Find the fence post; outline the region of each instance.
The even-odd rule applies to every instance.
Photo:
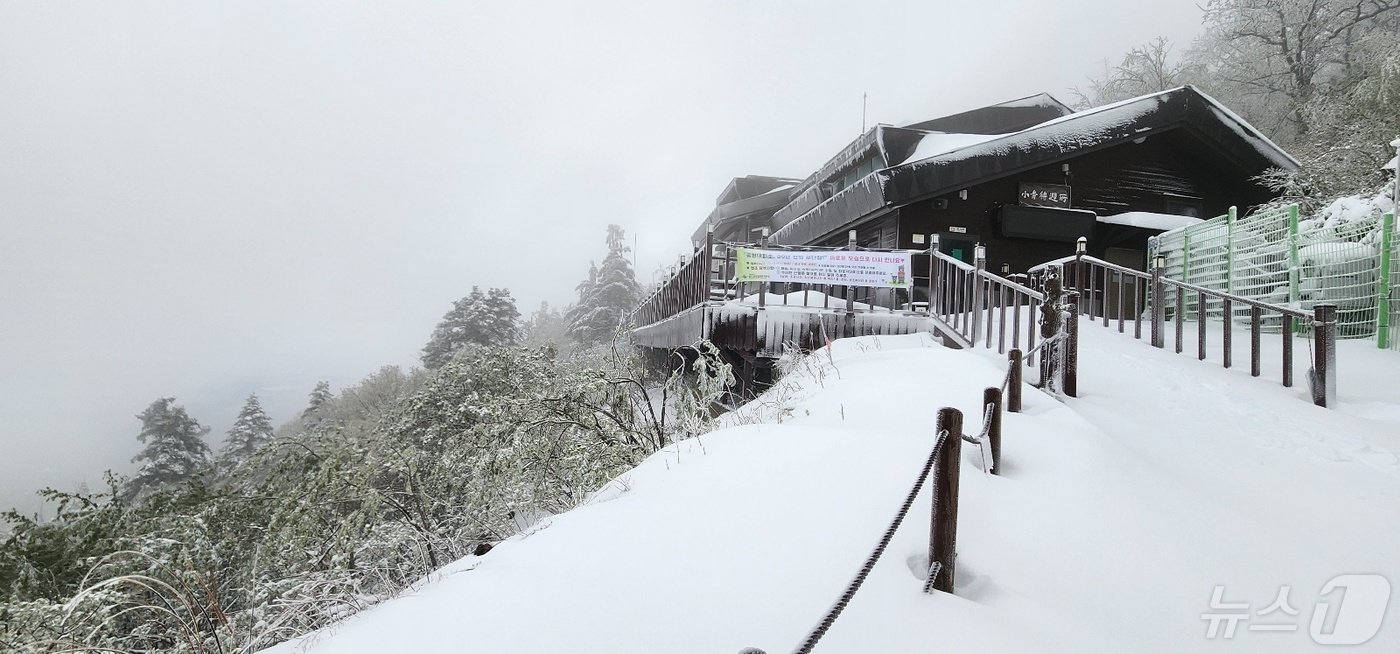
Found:
[[[930,316],[941,315],[938,311],[941,307],[937,304],[942,299],[937,291],[940,287],[938,276],[939,269],[936,254],[939,250],[939,234],[929,234],[929,275],[928,308]]]
[[[1237,207],[1230,206],[1227,215],[1227,255],[1226,278],[1226,289],[1228,293],[1234,294],[1234,286],[1235,240],[1234,234],[1237,215]],[[1229,316],[1226,316],[1226,320],[1229,320]]]
[[[1289,258],[1288,262],[1289,276],[1289,298],[1290,306],[1297,306],[1300,295],[1300,272],[1299,247],[1299,206],[1295,203],[1288,206],[1289,215],[1288,236]]]
[[[766,295],[768,294],[770,283],[765,281],[758,284],[759,289],[758,300],[758,306],[760,310],[764,309],[766,305]],[[763,227],[760,238],[760,250],[766,249],[769,232],[769,227]]]
[[[1078,397],[1077,387],[1078,333],[1079,313],[1073,312],[1064,326],[1065,334],[1065,349],[1063,357],[1062,388],[1067,397]],[[1079,297],[1077,292],[1071,292],[1071,305],[1078,307]]]
[[[1013,348],[1008,354],[1010,370],[1007,388],[1006,406],[1009,412],[1021,412],[1022,361],[1023,357],[1021,349]]]
[[[972,276],[971,319],[971,326],[969,338],[969,342],[975,346],[980,330],[982,317],[982,305],[985,299],[983,273],[985,269],[986,259],[985,246],[977,245],[974,249],[975,272]]]
[[[984,389],[984,410],[987,405],[992,405],[989,421],[988,438],[992,461],[991,466],[991,474],[1000,476],[1001,468],[1000,464],[1001,458],[1001,430],[1003,402],[1000,388],[988,388]]]
[[[1084,284],[1085,270],[1083,258],[1087,251],[1087,238],[1082,236],[1077,239],[1075,246],[1075,286],[1076,292],[1075,315],[1093,310],[1088,305],[1092,304],[1093,298],[1089,297],[1086,302],[1084,295]]]
[[[854,313],[854,300],[853,287],[849,284],[845,285],[846,305],[846,311],[848,318]],[[847,251],[855,251],[857,239],[856,230],[848,230]]]
[[[1180,280],[1184,282],[1190,282],[1191,227],[1188,227],[1183,230],[1183,236],[1182,255],[1183,259],[1182,266],[1182,271]]]
[[[1380,263],[1380,274],[1378,286],[1377,307],[1377,344],[1380,349],[1385,349],[1389,347],[1390,288],[1395,213],[1387,213],[1382,216],[1382,229]]]
[[[1314,307],[1314,368],[1310,378],[1314,403],[1323,407],[1334,407],[1336,402],[1336,359],[1335,350],[1337,307],[1333,304],[1319,304]]]
[[[962,413],[955,409],[944,407],[937,414],[936,433],[947,433],[943,445],[935,461],[929,555],[930,566],[939,565],[938,575],[933,584],[933,589],[949,593],[953,592],[955,576],[956,542],[957,525],[960,452],[962,440]]]
[[[709,302],[713,295],[713,278],[715,274],[714,266],[713,247],[713,228],[712,226],[707,230],[704,244],[703,265],[703,288],[700,294],[700,303],[703,304]]]
[[[1165,255],[1159,253],[1155,258],[1152,274],[1151,289],[1151,343],[1153,347],[1164,348],[1165,304],[1165,285],[1163,281],[1164,268],[1166,259]]]

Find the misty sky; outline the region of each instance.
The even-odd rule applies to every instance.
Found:
[[[1069,101],[1068,89],[1129,48],[1164,34],[1184,47],[1200,29],[1200,9],[1187,1],[809,2],[573,3],[361,2],[0,2],[0,497],[6,507],[42,485],[98,484],[103,468],[126,470],[139,449],[137,413],[158,397],[172,395],[220,438],[249,392],[257,392],[278,425],[299,411],[318,378],[338,389],[387,364],[412,365],[437,320],[471,285],[509,287],[526,315],[542,301],[565,306],[592,259],[603,257],[605,225],[615,221],[637,239],[638,275],[645,284],[660,264],[673,262],[730,177],[748,174],[804,177],[860,132],[862,93],[869,93],[869,122],[906,123],[1045,91]]]

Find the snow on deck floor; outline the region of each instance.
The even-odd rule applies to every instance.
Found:
[[[956,594],[922,595],[920,577],[928,530],[927,488],[860,592],[815,651],[820,652],[1014,651],[1227,652],[1323,651],[1307,634],[1321,585],[1340,573],[1379,573],[1400,582],[1400,392],[1375,390],[1400,374],[1400,355],[1343,345],[1341,411],[1311,407],[1302,388],[1284,389],[1273,382],[1157,349],[1101,328],[1085,326],[1079,398],[1062,403],[1028,388],[1022,414],[1006,414],[1003,477],[982,475],[976,448],[964,445]],[[453,563],[427,583],[310,639],[273,649],[342,654],[399,651],[615,652],[736,652],[751,645],[774,653],[790,651],[836,598],[891,519],[933,442],[933,413],[944,404],[962,409],[974,431],[983,387],[999,384],[1005,366],[994,353],[945,350],[924,335],[838,340],[834,370],[818,353],[805,368],[729,421],[744,422],[660,452],[601,492],[595,500],[491,551]],[[1224,585],[1224,600],[1261,611],[1289,584],[1289,604],[1298,614],[1249,615],[1231,639],[1205,637],[1212,589]],[[1400,651],[1400,602],[1391,601],[1383,628],[1361,651]],[[1297,632],[1252,632],[1250,624],[1292,622]]]

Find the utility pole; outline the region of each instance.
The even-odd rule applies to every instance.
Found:
[[[868,92],[863,92],[862,103],[862,120],[861,135],[866,131],[867,117]]]

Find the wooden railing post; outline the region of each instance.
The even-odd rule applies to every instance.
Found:
[[[847,320],[851,323],[854,310],[854,301],[853,286],[847,284],[845,287]],[[857,246],[857,234],[856,230],[849,230],[847,248],[848,251],[854,252]]]
[[[953,593],[955,576],[956,542],[959,478],[959,465],[961,458],[962,428],[962,413],[955,409],[944,407],[937,413],[936,434],[946,433],[943,445],[935,461],[929,556],[930,566],[939,565],[938,575],[933,584],[933,589],[949,593]]]
[[[1078,397],[1077,390],[1077,374],[1079,323],[1079,312],[1070,312],[1067,323],[1063,326],[1065,331],[1064,354],[1062,358],[1064,364],[1062,389],[1067,397]],[[1073,307],[1078,307],[1080,299],[1077,292],[1071,292],[1068,304]]]
[[[704,245],[702,273],[703,279],[702,289],[700,295],[700,303],[705,303],[709,301],[713,294],[714,277],[715,273],[714,268],[713,245],[714,240],[713,235],[713,226],[706,233]]]
[[[1085,265],[1082,259],[1087,251],[1087,238],[1081,236],[1076,240],[1075,263],[1075,285],[1076,295],[1075,314],[1091,311],[1092,297],[1085,299],[1084,294]]]
[[[758,306],[760,310],[764,309],[766,305],[766,297],[771,283],[765,282],[759,282]],[[762,230],[760,240],[760,250],[766,249],[769,232],[769,228],[765,226]]]
[[[1150,335],[1152,347],[1164,348],[1165,344],[1164,340],[1165,316],[1165,284],[1163,280],[1165,261],[1165,256],[1158,254],[1155,259],[1155,264],[1152,270],[1151,293],[1151,324]]]
[[[991,474],[1000,476],[1001,468],[1001,447],[1002,397],[1001,390],[997,388],[985,388],[983,407],[991,405],[987,436],[992,459],[991,468]]]
[[[1007,411],[1017,413],[1021,412],[1021,396],[1023,355],[1021,350],[1013,348],[1008,354],[1010,368],[1006,399]]]
[[[939,234],[929,234],[929,241],[930,245],[929,252],[929,277],[928,308],[931,316],[940,315],[941,305],[941,287],[938,273],[940,268],[936,254],[939,250]]]
[[[1314,307],[1314,369],[1310,379],[1312,383],[1312,395],[1315,404],[1322,407],[1336,407],[1336,359],[1335,348],[1337,321],[1337,307],[1333,304],[1319,304]]]
[[[986,259],[985,254],[985,247],[978,245],[974,247],[975,257],[975,272],[971,278],[972,287],[971,292],[971,314],[970,333],[967,338],[971,344],[975,345],[980,332],[982,316],[982,305],[984,301],[984,283],[982,274],[985,270]]]

